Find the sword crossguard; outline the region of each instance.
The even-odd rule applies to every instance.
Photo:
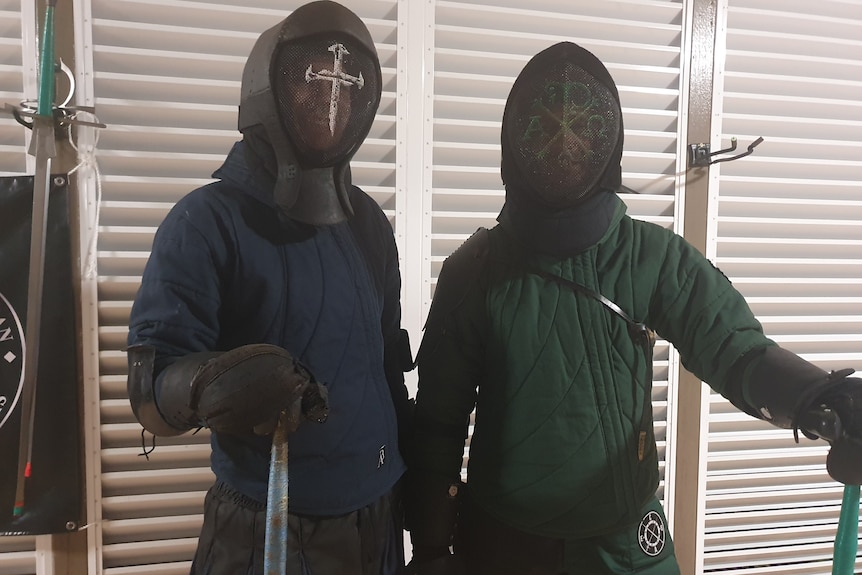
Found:
[[[70,125],[81,126],[87,126],[101,128],[106,128],[106,125],[97,121],[87,121],[76,118],[79,112],[86,112],[94,115],[94,108],[86,106],[58,107],[54,106],[53,110],[55,119],[57,126],[66,126]],[[17,122],[28,129],[32,129],[32,119],[39,116],[38,112],[31,101],[22,101],[18,107],[5,102],[3,109],[0,109],[0,113],[9,113],[15,118]],[[24,119],[31,118],[30,122]]]

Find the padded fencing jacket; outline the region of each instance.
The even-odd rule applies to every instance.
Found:
[[[389,491],[406,469],[399,452],[396,416],[390,384],[403,386],[403,373],[384,364],[384,348],[400,337],[400,272],[392,227],[374,200],[354,186],[350,198],[357,213],[351,221],[317,228],[301,225],[293,229],[280,224],[269,192],[260,188],[245,165],[243,144],[238,142],[214,177],[219,180],[192,192],[178,202],[158,230],[131,314],[129,344],[148,344],[156,347],[156,400],[159,392],[159,371],[185,354],[203,351],[224,351],[249,343],[279,344],[302,362],[329,391],[330,413],[325,424],[304,423],[289,437],[290,513],[333,516],[347,513],[370,504]],[[271,436],[212,434],[211,466],[218,480],[260,503],[266,500]]]
[[[529,254],[502,223],[488,231],[484,257],[463,267],[472,271],[469,278],[456,270],[458,251],[443,265],[419,357],[420,378],[411,465],[419,472],[457,478],[461,465],[468,419],[475,406],[475,425],[470,443],[467,484],[470,497],[491,516],[516,529],[546,537],[579,538],[613,532],[640,519],[637,513],[658,488],[659,472],[651,406],[652,354],[633,334],[628,323],[597,300],[564,285],[568,279],[614,302],[631,319],[644,323],[679,349],[683,365],[720,393],[726,390],[732,365],[748,351],[776,344],[767,338],[743,298],[723,274],[681,237],[656,225],[627,217],[624,203],[615,196],[610,226],[597,243],[571,257]],[[547,273],[564,281],[549,280]]]

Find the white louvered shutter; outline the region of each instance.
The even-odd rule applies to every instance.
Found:
[[[500,176],[500,125],[505,102],[514,79],[532,56],[558,41],[573,41],[592,52],[606,64],[618,87],[624,115],[626,147],[623,162],[623,183],[641,194],[623,196],[631,215],[675,230],[677,179],[685,154],[678,154],[685,98],[680,94],[683,23],[682,1],[615,1],[611,2],[538,0],[528,3],[517,0],[474,0],[469,2],[437,0],[434,15],[434,48],[426,67],[433,70],[433,128],[433,152],[430,194],[425,199],[431,213],[430,239],[424,246],[432,265],[425,283],[423,318],[427,311],[443,260],[479,227],[493,227],[505,197]],[[653,401],[659,453],[663,468],[659,497],[664,499],[669,346],[662,340],[657,344]]]
[[[734,135],[742,152],[757,136],[765,139],[748,158],[712,166],[718,171],[716,262],[746,297],[767,332],[776,342],[827,370],[851,367],[862,369],[862,149],[862,3],[858,0],[825,0],[814,3],[797,0],[730,0],[727,12],[726,59],[717,128],[725,147]],[[779,430],[742,414],[716,395],[710,403],[703,572],[759,574],[829,574],[842,490],[825,472],[826,442],[803,439],[795,446],[791,431]]]
[[[94,0],[82,3],[92,25],[92,90],[97,117],[108,126],[100,135],[97,154],[103,182],[98,254],[101,447],[100,521],[102,536],[98,569],[115,574],[147,573],[172,574],[187,573],[200,530],[203,496],[213,479],[209,466],[208,432],[159,439],[148,460],[142,456],[141,428],[134,419],[126,395],[126,340],[129,314],[155,230],[174,203],[187,192],[208,182],[239,135],[235,127],[241,75],[246,58],[257,36],[304,2],[264,0],[211,2],[172,0]],[[378,117],[366,142],[352,162],[353,181],[381,203],[397,231],[404,225],[396,219],[397,206],[395,154],[396,117],[395,113],[396,1],[343,1],[366,22],[375,40],[383,68],[383,95]]]
[[[36,101],[36,79],[37,71],[35,10],[26,0],[0,0],[0,106],[7,104],[18,107],[24,99]],[[27,173],[28,163],[26,151],[29,140],[29,131],[18,123],[11,114],[4,111],[0,114],[0,175],[17,175]]]

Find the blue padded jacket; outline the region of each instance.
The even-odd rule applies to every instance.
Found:
[[[396,415],[384,365],[384,343],[397,338],[400,326],[400,273],[392,226],[376,202],[354,185],[350,198],[357,214],[348,222],[314,228],[306,226],[291,230],[280,224],[269,192],[257,185],[245,162],[242,142],[235,144],[222,167],[212,175],[219,180],[195,190],[177,202],[158,229],[131,314],[128,344],[148,344],[156,347],[156,397],[158,403],[160,372],[177,358],[199,351],[225,351],[251,342],[281,345],[306,365],[329,390],[330,414],[326,424],[303,424],[289,439],[290,512],[299,514],[338,515],[364,507],[391,490],[406,468],[399,452]],[[211,434],[211,466],[217,478],[244,495],[265,503],[271,436]]]

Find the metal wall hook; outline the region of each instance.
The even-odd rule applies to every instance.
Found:
[[[64,126],[75,125],[106,128],[106,125],[95,119],[94,108],[86,106],[68,106],[72,99],[76,86],[74,75],[69,67],[60,59],[54,64],[54,74],[63,73],[69,82],[69,89],[62,103],[52,105],[52,114],[56,126]],[[18,123],[28,129],[33,129],[33,118],[38,115],[38,102],[31,100],[23,100],[17,107],[6,102],[1,112],[10,113]],[[85,121],[77,118],[78,112],[87,112],[94,116],[94,121]]]
[[[732,136],[730,147],[711,153],[709,144],[689,144],[689,163],[690,167],[706,167],[716,163],[731,161],[747,156],[753,153],[755,147],[764,141],[764,137],[759,137],[750,144],[745,152],[730,157],[711,159],[715,156],[735,151],[737,148],[737,138]]]

